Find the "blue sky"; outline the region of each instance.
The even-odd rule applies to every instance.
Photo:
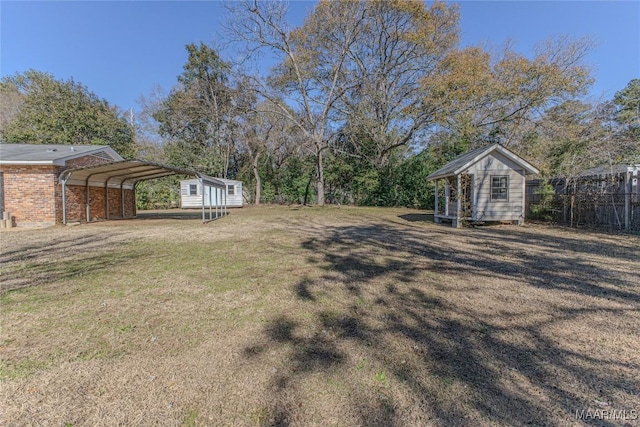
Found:
[[[142,94],[147,95],[157,84],[168,91],[175,83],[187,58],[185,44],[201,42],[220,46],[221,24],[226,16],[222,2],[188,1],[117,1],[103,2],[93,1],[57,2],[9,1],[1,0],[0,7],[0,75],[5,76],[32,69],[48,72],[61,79],[74,78],[99,96],[124,109],[139,108],[135,100]],[[538,1],[460,1],[461,46],[480,45],[497,50],[510,38],[518,52],[529,56],[534,45],[552,36],[592,37],[597,44],[585,61],[592,68],[596,81],[591,92],[592,97],[609,99],[633,78],[640,78],[640,1]],[[292,25],[299,25],[307,12],[313,8],[313,2],[295,1],[290,3]]]

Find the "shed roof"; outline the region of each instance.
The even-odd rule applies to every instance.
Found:
[[[65,170],[60,176],[59,180],[67,185],[81,185],[121,187],[119,186],[132,187],[139,181],[154,179],[172,175],[190,175],[196,177],[208,186],[226,189],[226,183],[219,179],[191,170],[183,169],[156,163],[139,160],[124,160],[122,161]]]
[[[45,144],[22,144],[0,143],[0,164],[51,165],[64,166],[68,160],[88,155],[96,155],[109,160],[119,161],[124,160],[118,153],[109,146],[99,145],[77,145]]]
[[[492,145],[475,149],[459,156],[428,176],[426,180],[433,180],[458,175],[469,167],[495,151],[499,152],[523,168],[527,173],[538,174],[539,170],[523,159],[499,144],[492,144]]]

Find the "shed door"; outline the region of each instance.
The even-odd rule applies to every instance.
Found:
[[[474,187],[474,175],[470,174],[460,174],[461,184],[461,209],[460,218],[475,218],[475,203],[473,203],[474,197],[473,191]]]

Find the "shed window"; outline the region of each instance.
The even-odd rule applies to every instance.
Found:
[[[189,190],[188,195],[192,196],[197,195],[197,184],[190,184],[189,186]]]
[[[229,185],[228,188],[228,195],[235,195],[235,186],[233,185]]]
[[[508,201],[508,176],[492,176],[491,183],[491,200],[500,201]]]

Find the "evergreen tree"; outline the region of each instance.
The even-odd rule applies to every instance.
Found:
[[[131,157],[135,156],[134,135],[134,128],[118,109],[88,90],[86,86],[71,80],[57,80],[51,74],[30,70],[24,73],[3,78],[0,84],[0,94],[4,100],[6,96],[15,101],[12,114],[3,117],[0,133],[4,142],[42,144],[75,144],[108,145],[124,157]]]

